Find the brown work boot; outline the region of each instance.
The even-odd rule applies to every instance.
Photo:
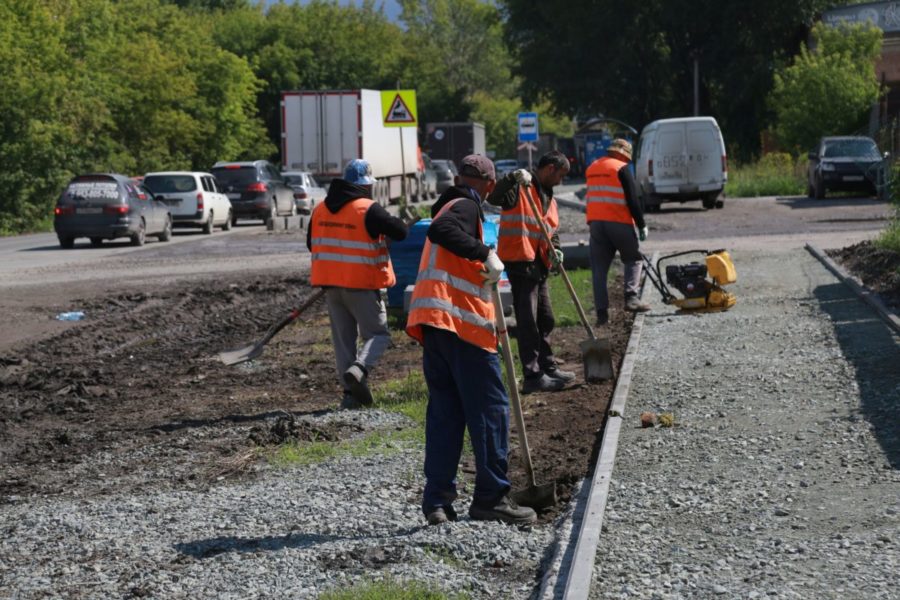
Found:
[[[457,514],[451,505],[444,507],[437,507],[431,510],[426,516],[426,518],[428,525],[437,525],[457,520]]]
[[[636,295],[631,295],[626,297],[625,304],[625,310],[631,312],[647,312],[651,310],[650,305],[641,301]]]
[[[503,496],[495,505],[486,507],[478,505],[474,503],[470,506],[469,515],[473,520],[494,520],[516,525],[525,525],[534,523],[537,519],[535,511],[531,508],[520,506],[513,501],[509,496]]]

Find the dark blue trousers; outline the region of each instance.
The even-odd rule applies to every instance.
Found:
[[[426,482],[422,507],[426,515],[436,507],[450,505],[456,497],[457,470],[463,446],[465,428],[469,429],[476,465],[476,476],[473,503],[484,506],[492,506],[511,489],[507,476],[508,458],[509,402],[503,382],[498,355],[463,341],[451,332],[429,327],[423,327],[423,370],[429,393],[426,418],[426,441],[424,470]]]

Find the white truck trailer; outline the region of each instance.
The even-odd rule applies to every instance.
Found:
[[[352,159],[361,158],[369,161],[377,181],[372,198],[383,205],[399,201],[402,194],[402,181],[406,180],[406,192],[408,201],[418,201],[420,194],[422,175],[418,170],[418,144],[416,127],[385,127],[381,101],[381,91],[361,89],[357,90],[282,91],[281,105],[282,117],[282,169],[308,171],[323,183],[342,176],[343,167]]]

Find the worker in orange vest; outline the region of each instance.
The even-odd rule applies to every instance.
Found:
[[[625,268],[624,280],[625,310],[633,312],[647,312],[651,307],[638,298],[642,264],[639,242],[645,240],[648,232],[639,200],[633,176],[628,166],[632,156],[632,145],[625,139],[615,139],[607,149],[607,155],[596,160],[587,168],[586,217],[590,230],[590,253],[594,301],[598,325],[606,325],[609,319],[608,273],[615,254],[619,252]]]
[[[396,279],[389,257],[386,238],[404,240],[409,230],[402,220],[389,214],[382,206],[372,200],[372,186],[375,182],[369,162],[357,158],[347,164],[343,179],[332,179],[326,198],[313,211],[307,233],[307,246],[311,252],[311,285],[325,287],[338,375],[343,388],[341,408],[350,409],[371,405],[373,398],[367,382],[369,371],[375,365],[390,343],[386,311],[380,290],[394,285]],[[357,348],[359,337],[363,341]]]
[[[532,523],[537,519],[533,509],[518,506],[509,496],[508,461],[509,402],[502,378],[497,349],[497,336],[491,290],[500,278],[504,266],[494,250],[484,244],[482,200],[495,186],[494,164],[481,154],[463,157],[456,185],[444,192],[436,205],[440,206],[429,228],[410,305],[406,332],[423,345],[423,371],[429,394],[425,428],[425,483],[422,508],[428,524],[435,525],[457,519],[453,504],[457,496],[456,475],[467,427],[469,432],[476,465],[475,488],[468,515],[475,520],[496,520],[516,524]]]
[[[517,169],[501,179],[486,201],[503,209],[499,224],[497,253],[504,263],[511,287],[515,315],[519,357],[522,363],[524,379],[522,389],[524,394],[542,391],[558,391],[575,378],[575,373],[559,369],[551,348],[549,337],[555,325],[547,280],[552,263],[550,252],[555,254],[556,262],[562,263],[563,254],[559,247],[558,229],[559,219],[557,204],[553,196],[553,189],[568,174],[570,166],[567,157],[559,151],[550,151],[539,159],[536,170]],[[532,208],[532,201],[541,213],[540,217],[550,231],[552,244],[547,242]]]

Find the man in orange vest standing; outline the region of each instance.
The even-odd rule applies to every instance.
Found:
[[[552,251],[560,264],[563,258],[557,233],[559,222],[557,204],[553,196],[553,189],[568,174],[570,166],[567,157],[562,152],[552,151],[540,157],[536,170],[517,169],[500,180],[486,201],[503,209],[500,219],[497,254],[504,263],[511,287],[516,323],[519,356],[523,366],[524,379],[522,389],[524,394],[542,391],[558,391],[575,378],[575,374],[558,368],[549,341],[549,336],[555,325],[547,281],[552,261],[549,255]],[[541,217],[552,236],[552,245],[548,242],[532,209],[532,201],[541,213]]]
[[[632,145],[625,139],[615,139],[607,149],[607,156],[595,160],[587,169],[586,217],[590,230],[590,253],[594,301],[598,325],[606,325],[609,319],[608,273],[615,254],[619,252],[625,269],[624,278],[625,310],[633,312],[647,312],[651,306],[639,300],[638,295],[642,266],[639,242],[647,238],[647,229],[637,193],[634,178],[628,166],[632,156]]]
[[[495,186],[494,164],[481,154],[463,157],[455,186],[444,192],[438,202],[439,209],[429,228],[410,305],[406,332],[423,345],[423,371],[429,393],[425,430],[426,437],[424,470],[426,479],[422,507],[428,523],[434,525],[457,519],[453,504],[457,496],[456,474],[463,447],[465,429],[469,430],[476,466],[475,488],[468,515],[475,520],[496,520],[516,524],[532,523],[537,519],[533,509],[518,506],[509,496],[508,463],[509,402],[502,378],[497,349],[498,342],[491,291],[505,267],[494,250],[484,244],[482,200]]]
[[[390,343],[386,311],[380,290],[393,285],[396,280],[389,257],[386,239],[404,240],[408,232],[406,224],[372,200],[372,186],[375,182],[369,162],[356,158],[347,164],[343,179],[332,179],[326,198],[313,211],[307,233],[307,245],[311,252],[311,285],[325,287],[338,374],[344,391],[340,407],[348,409],[371,405],[373,401],[367,382],[369,370],[375,365]],[[363,341],[358,348],[358,337]]]

